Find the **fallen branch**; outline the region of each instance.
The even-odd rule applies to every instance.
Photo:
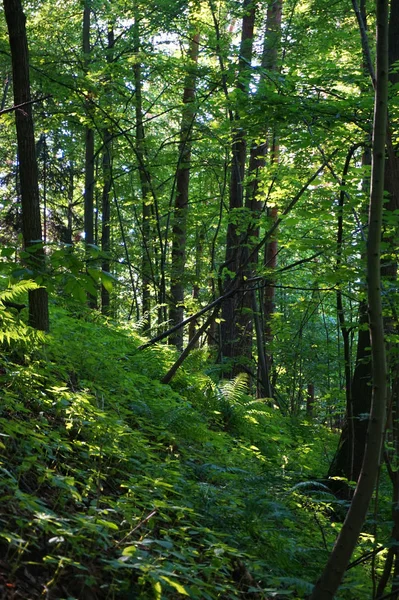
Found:
[[[216,308],[195,334],[181,354],[167,373],[161,380],[161,383],[168,384],[174,376],[178,369],[187,357],[191,350],[195,345],[200,336],[202,335],[210,325],[213,319],[216,318],[217,314],[220,310],[220,306],[217,306]]]

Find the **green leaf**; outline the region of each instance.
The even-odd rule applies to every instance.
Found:
[[[123,549],[122,554],[124,556],[130,556],[134,555],[137,551],[137,547],[133,545],[129,546],[128,546]]]
[[[154,583],[153,584],[154,600],[161,600],[162,596],[162,589],[161,585],[159,581],[158,581]]]
[[[170,578],[162,575],[161,574],[160,578],[173,588],[179,593],[186,596],[190,596],[186,589],[182,585]]]
[[[107,291],[110,292],[112,291],[114,283],[118,283],[118,280],[111,274],[105,271],[101,271],[101,280],[102,284]]]
[[[101,519],[97,519],[96,523],[102,525],[105,527],[109,529],[115,530],[119,530],[119,528],[115,523],[105,520]]]
[[[15,248],[11,247],[3,247],[1,251],[1,256],[9,258],[10,257],[15,253]]]

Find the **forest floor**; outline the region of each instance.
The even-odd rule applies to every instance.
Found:
[[[72,317],[57,308],[52,315],[52,331],[43,339],[25,331],[3,346],[1,356],[0,477],[0,598],[104,600],[190,598],[201,600],[245,598],[262,599],[305,598],[323,566],[339,529],[344,507],[319,480],[326,475],[338,437],[322,425],[297,418],[283,417],[278,409],[248,395],[247,381],[243,377],[220,384],[204,350],[194,350],[169,387],[159,381],[177,357],[173,349],[158,345],[139,352],[141,337],[132,330],[79,315]],[[360,600],[370,597],[368,562],[361,562],[349,570],[339,597]],[[358,558],[373,548],[373,537],[365,533],[355,554]]]

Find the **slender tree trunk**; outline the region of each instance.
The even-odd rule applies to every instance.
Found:
[[[22,210],[22,224],[24,245],[30,256],[26,261],[27,266],[40,276],[45,270],[45,259],[42,236],[38,179],[38,169],[35,149],[34,128],[33,124],[30,87],[28,45],[25,24],[26,20],[20,0],[3,0],[9,36],[12,64],[14,99],[14,105],[26,104],[23,108],[15,111],[15,115],[19,161],[19,168]],[[45,288],[40,288],[29,292],[29,324],[37,329],[47,331],[49,327],[48,302],[47,292]]]
[[[90,248],[94,243],[94,184],[95,178],[94,171],[95,167],[94,160],[95,143],[94,138],[94,129],[88,124],[85,129],[85,172],[84,195],[84,223],[85,243],[88,263],[90,259]],[[82,41],[84,57],[84,67],[87,71],[89,63],[89,57],[91,52],[90,37],[91,9],[91,0],[84,0],[83,25],[83,34]],[[89,294],[88,303],[91,308],[96,308],[97,300],[93,295]],[[86,101],[86,112],[88,117],[91,116],[93,108],[89,100]]]
[[[188,72],[185,80],[183,96],[183,109],[181,125],[179,153],[179,160],[176,178],[176,193],[172,233],[171,276],[170,305],[169,316],[172,327],[184,319],[184,289],[185,285],[184,274],[186,254],[187,220],[188,211],[189,189],[191,158],[191,141],[193,125],[195,117],[195,92],[196,74],[194,68],[198,61],[199,43],[199,33],[194,33],[190,43]],[[180,329],[169,338],[170,343],[176,345],[180,351],[183,347],[183,329]]]
[[[104,256],[102,260],[102,270],[108,273],[110,270],[110,260],[109,256],[111,249],[111,226],[110,228],[111,212],[110,195],[112,183],[112,135],[108,128],[105,128],[103,136],[103,151],[102,164],[103,178],[102,201],[101,244],[101,248]],[[104,315],[110,315],[110,294],[108,289],[103,284],[101,287],[101,310]],[[113,60],[114,36],[114,32],[112,24],[108,24],[108,31],[107,63],[111,64]],[[107,93],[111,104],[112,100],[108,88]]]
[[[359,308],[359,330],[358,335],[356,363],[350,388],[350,405],[347,409],[343,428],[337,451],[328,473],[328,477],[343,477],[351,481],[357,481],[361,471],[365,448],[368,423],[367,415],[370,411],[372,391],[371,379],[370,335],[368,327],[368,317],[366,304],[362,302]]]
[[[229,218],[226,241],[226,253],[225,266],[229,272],[225,277],[225,289],[228,288],[234,275],[242,271],[242,267],[248,257],[248,231],[243,237],[242,230],[242,224],[237,223],[236,219],[244,205],[244,182],[247,147],[246,133],[243,126],[239,123],[241,106],[235,114],[235,129],[233,133],[231,177],[230,181]],[[226,376],[233,376],[240,372],[242,366],[248,366],[252,355],[252,294],[244,291],[226,300],[222,305],[221,350],[222,358],[228,360],[225,371]],[[240,47],[240,58],[238,68],[237,87],[240,97],[248,96],[250,77],[256,9],[256,3],[252,0],[244,0],[241,38]],[[242,286],[244,287],[244,273],[242,273]]]
[[[399,499],[399,470],[397,466],[399,450],[399,362],[396,349],[394,344],[388,344],[390,383],[390,406],[388,440],[392,449],[386,451],[385,460],[392,487],[392,526],[391,535],[392,545],[389,549],[384,568],[377,590],[377,598],[383,595],[391,575],[392,569],[392,584],[390,598],[397,600],[399,596],[399,513],[398,509]],[[385,206],[387,214],[395,215],[399,207],[399,159],[397,151],[389,141],[386,163],[385,188],[389,199]],[[392,1],[390,7],[389,36],[389,63],[391,68],[389,78],[392,86],[397,85],[399,81],[399,74],[396,69],[391,69],[399,59],[399,3]],[[382,264],[381,273],[386,287],[390,290],[397,285],[397,269],[396,249],[399,231],[396,224],[395,230],[388,235],[384,236],[384,241],[387,245],[386,252],[386,257]],[[398,327],[394,307],[388,305],[389,311],[385,319],[385,327],[387,335],[394,337],[397,333]],[[392,297],[389,292],[388,303]]]
[[[380,255],[384,193],[385,152],[388,99],[388,21],[389,5],[388,0],[377,0],[377,37],[376,86],[373,131],[373,153],[367,252],[367,284],[372,363],[372,403],[363,465],[349,511],[326,566],[311,595],[309,600],[329,600],[334,597],[343,577],[366,517],[368,508],[374,489],[380,463],[386,410],[387,375],[381,293]]]
[[[313,383],[309,383],[307,387],[306,408],[306,416],[310,419],[314,418],[313,417],[315,400],[315,392],[314,385]]]
[[[141,290],[142,308],[142,316],[146,321],[145,329],[150,329],[151,325],[151,283],[153,279],[153,271],[151,261],[152,254],[151,227],[152,207],[153,201],[150,182],[151,181],[150,174],[146,165],[145,135],[143,114],[142,97],[142,67],[140,57],[140,40],[139,19],[136,7],[133,35],[134,33],[134,50],[136,58],[133,68],[134,73],[135,87],[136,143],[136,153],[138,161],[138,170],[141,189],[142,211],[141,225],[142,231],[143,250],[141,262],[142,282]]]
[[[272,274],[275,270],[277,266],[278,240],[277,241],[277,230],[271,238],[265,248],[265,265],[271,274],[266,281],[267,284],[264,290],[264,304],[263,308],[265,328],[265,337],[266,357],[269,373],[271,373],[272,365],[272,355],[270,351],[270,346],[273,340],[273,334],[271,325],[273,316],[275,309],[275,292],[274,279]],[[282,7],[282,0],[272,0],[267,9],[267,21],[262,60],[262,67],[276,74],[278,70],[281,39]],[[270,137],[270,160],[271,164],[277,167],[279,162],[279,148],[277,127],[275,124],[269,133]],[[276,206],[268,207],[268,215],[273,223],[278,219],[278,210]]]
[[[111,234],[110,221],[111,217],[110,202],[110,194],[112,182],[111,163],[111,142],[112,136],[107,128],[104,132],[104,147],[102,164],[103,176],[102,203],[101,239],[101,248],[103,253],[102,266],[102,271],[108,273],[110,270],[110,260],[109,256],[111,248]],[[101,312],[106,315],[110,315],[110,294],[108,289],[103,284],[101,287]]]
[[[365,329],[368,319],[366,306],[362,303],[359,308],[359,329],[356,366],[349,391],[347,387],[347,408],[345,420],[337,452],[329,470],[329,477],[343,477],[356,482],[360,473],[363,460],[368,422],[365,417],[370,411],[372,389],[370,385],[371,377],[370,342],[369,331]],[[385,167],[385,190],[388,194],[389,199],[384,206],[387,213],[395,211],[399,208],[399,158],[388,141],[388,149]],[[399,6],[398,2],[392,2],[390,7],[389,30],[389,61],[390,67],[399,60]],[[381,264],[381,274],[387,285],[392,286],[396,280],[397,263],[394,257],[394,252],[398,231],[389,237],[384,236],[384,240],[389,246],[386,251],[388,258],[384,258]],[[393,333],[396,327],[394,318],[385,317],[385,326],[387,333]],[[367,26],[365,4],[361,1],[360,14],[363,29],[367,32]],[[399,73],[391,70],[389,77],[391,84],[399,83]],[[363,163],[370,165],[370,157],[365,153]],[[364,56],[369,53],[368,47],[363,47]],[[389,371],[396,373],[395,363]],[[392,249],[389,257],[389,247]],[[391,385],[395,388],[394,380]],[[343,192],[341,194],[343,204]]]
[[[254,143],[251,149],[248,172],[249,176],[249,182],[247,188],[246,205],[250,212],[255,223],[258,219],[264,204],[259,194],[259,187],[261,170],[266,164],[267,151],[270,150],[270,163],[278,166],[278,156],[279,152],[276,127],[270,127],[266,122],[263,134],[265,139],[264,143],[260,144]],[[266,362],[266,370],[270,380],[270,375],[272,360],[271,354],[268,350],[272,341],[271,321],[274,310],[274,304],[275,290],[273,278],[269,276],[261,295],[261,310],[258,317],[262,322],[262,328],[255,327],[256,336],[261,335],[261,339],[257,340],[259,381],[263,382],[259,394],[271,397],[273,392],[269,381],[265,381],[265,368],[261,366]],[[262,57],[262,69],[260,77],[258,94],[262,95],[262,89],[266,76],[266,71],[276,72],[278,68],[278,56],[280,48],[282,9],[282,0],[272,0],[267,9],[266,26]],[[277,266],[277,232],[275,232],[265,246],[264,255],[265,266],[272,272]],[[277,207],[267,207],[268,215],[274,223],[278,217]],[[250,232],[250,236],[258,237],[259,229],[255,224]],[[257,266],[258,256],[254,256],[253,267]]]
[[[196,301],[199,299],[200,287],[199,283],[201,275],[201,265],[203,258],[203,250],[204,232],[202,229],[200,232],[197,226],[196,235],[196,251],[195,274],[195,281],[193,285],[192,296],[193,300]],[[188,333],[189,337],[189,341],[191,341],[195,335],[196,331],[197,323],[193,320],[189,325],[189,329]],[[195,347],[199,347],[199,339],[195,346]]]

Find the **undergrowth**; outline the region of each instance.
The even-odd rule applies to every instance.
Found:
[[[41,598],[70,600],[191,598],[201,600],[244,598],[305,598],[331,549],[339,523],[339,502],[316,483],[325,473],[336,441],[331,433],[308,422],[282,417],[276,409],[249,396],[245,378],[219,385],[204,373],[206,358],[203,351],[195,351],[169,387],[158,382],[176,358],[173,350],[160,345],[138,352],[141,338],[131,329],[69,316],[60,309],[53,309],[51,333],[43,340],[28,329],[15,314],[8,312],[5,321],[14,334],[3,341],[0,363],[1,390],[0,427],[0,541],[0,584],[4,598]],[[364,564],[352,569],[340,598],[368,598],[364,581]],[[358,554],[372,546],[366,535]]]

